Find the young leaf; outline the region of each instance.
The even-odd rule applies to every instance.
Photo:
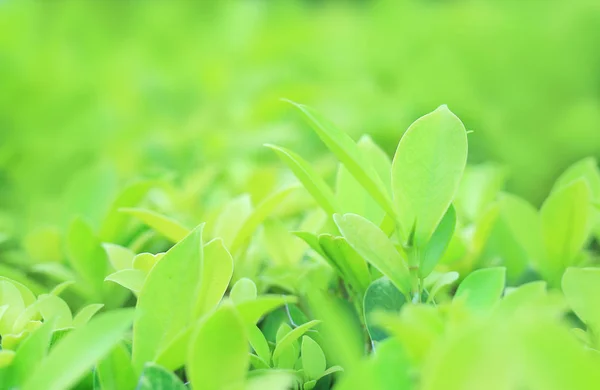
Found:
[[[558,283],[562,273],[566,267],[573,264],[576,256],[582,248],[589,236],[590,200],[590,191],[586,181],[580,179],[563,188],[558,190],[550,195],[543,204],[541,210],[542,234],[548,262],[542,270],[551,283]]]
[[[443,274],[438,277],[434,283],[433,287],[431,289],[428,293],[427,301],[428,303],[434,300],[436,295],[438,294],[441,289],[455,282],[459,277],[459,273],[451,271]]]
[[[111,274],[106,277],[104,281],[110,281],[118,284],[130,290],[137,295],[138,295],[141,290],[143,285],[146,278],[146,274],[142,271],[134,269],[124,269]]]
[[[312,320],[293,329],[282,338],[277,344],[273,353],[273,359],[274,361],[279,358],[284,349],[289,346],[296,341],[309,330],[320,323],[322,321],[316,320]]]
[[[257,288],[255,283],[250,279],[246,278],[242,278],[236,282],[232,288],[230,293],[230,297],[234,304],[238,304],[246,301],[250,301],[256,299],[257,295]]]
[[[21,313],[26,309],[20,292],[14,284],[8,281],[0,281],[0,307],[4,306],[4,309],[0,311],[3,315],[0,315],[0,335],[4,336],[4,335],[12,333],[14,324]]]
[[[423,278],[429,275],[442,257],[453,236],[456,222],[456,214],[453,206],[451,204],[424,249],[419,270],[420,277]]]
[[[119,245],[108,243],[104,243],[103,246],[107,254],[109,262],[110,262],[113,268],[117,271],[131,268],[135,253],[128,248]]]
[[[70,264],[77,273],[82,282],[89,288],[89,293],[98,300],[102,300],[103,283],[107,268],[107,258],[106,253],[89,225],[85,223],[82,219],[78,218],[72,222],[67,238],[68,256]]]
[[[562,279],[562,289],[569,305],[578,317],[591,328],[594,334],[600,330],[600,314],[597,309],[597,300],[600,295],[600,268],[578,268],[570,267],[565,272]]]
[[[479,310],[491,308],[500,298],[504,289],[505,283],[505,273],[506,271],[504,267],[496,267],[477,270],[468,275],[459,286],[454,297],[456,299],[464,297],[466,305],[473,309]]]
[[[328,234],[323,234],[319,236],[319,243],[322,250],[327,255],[326,258],[341,275],[346,282],[347,282],[362,296],[370,284],[371,279],[369,270],[366,262],[349,244],[345,238],[341,237],[335,237]]]
[[[458,189],[467,159],[467,137],[464,125],[444,104],[432,112],[420,118],[411,125],[403,136],[396,151],[392,165],[392,186],[400,224],[405,238],[410,230],[416,224],[415,239],[416,247],[426,244],[450,205]]]
[[[133,184],[124,189],[114,201],[101,226],[99,235],[104,242],[122,242],[123,232],[127,231],[126,224],[128,221],[128,216],[118,211],[122,208],[133,207],[139,204],[146,196],[155,184],[150,181],[141,181]]]
[[[355,142],[345,133],[339,129],[331,122],[315,111],[307,106],[288,101],[301,110],[311,125],[313,129],[329,149],[348,170],[354,177],[371,195],[381,206],[388,213],[395,216],[396,211],[385,187],[377,172],[370,162],[365,160],[360,150]]]
[[[287,303],[294,303],[297,301],[296,297],[291,296],[277,295],[261,295],[254,300],[243,302],[236,306],[236,307],[245,324],[256,324],[263,316],[279,307],[284,305]]]
[[[80,309],[73,319],[72,325],[76,328],[80,327],[84,325],[100,310],[105,306],[102,304],[90,304]]]
[[[53,319],[55,320],[55,329],[61,329],[72,327],[72,314],[70,308],[64,300],[56,296],[48,294],[43,294],[38,297],[37,307],[41,315],[44,319],[46,321]]]
[[[135,390],[157,390],[162,389],[167,390],[185,390],[189,389],[185,385],[175,374],[161,366],[153,363],[145,363],[143,370],[136,387]]]
[[[258,205],[249,217],[243,222],[234,239],[231,246],[231,252],[235,254],[246,245],[247,242],[258,227],[292,192],[296,190],[296,187],[289,187],[281,190],[268,197]]]
[[[116,345],[109,354],[96,365],[95,372],[95,379],[101,389],[134,389],[138,378],[132,365],[130,353],[122,341]]]
[[[318,344],[311,338],[307,336],[302,336],[301,352],[302,364],[305,376],[309,380],[318,380],[324,372],[326,368],[326,361],[324,353]]]
[[[17,387],[24,382],[30,376],[32,372],[35,372],[47,353],[50,343],[55,322],[51,320],[46,322],[28,337],[22,341],[17,349],[13,360],[11,366],[6,384],[8,388]]]
[[[275,151],[280,158],[292,171],[309,193],[328,215],[334,214],[342,210],[329,186],[307,162],[301,157],[295,153],[285,148],[267,144],[266,146]]]
[[[143,271],[144,275],[152,269],[152,268],[165,253],[156,254],[156,255],[149,253],[140,253],[134,257],[132,263],[133,269]]]
[[[121,339],[124,333],[131,325],[134,313],[133,309],[120,309],[105,313],[97,316],[84,326],[69,333],[56,343],[49,353],[42,361],[37,369],[30,373],[22,388],[24,390],[36,390],[40,389],[53,390],[61,390],[72,386],[100,359],[108,353]]]
[[[254,324],[248,325],[248,336],[250,344],[260,359],[261,358],[265,363],[268,369],[269,363],[271,360],[271,352],[267,341],[262,331]]]
[[[371,222],[360,216],[352,214],[346,214],[342,216],[335,214],[334,219],[340,231],[353,249],[365,259],[369,263],[376,268],[392,282],[406,297],[410,297],[411,286],[409,270],[403,258],[389,239],[380,229]]]
[[[250,196],[248,194],[244,194],[226,203],[222,211],[219,215],[212,232],[212,237],[217,237],[222,239],[226,247],[231,247],[234,240],[243,223],[252,213],[252,204]]]
[[[180,241],[189,234],[190,230],[175,220],[150,210],[138,208],[123,208],[119,210],[138,219],[171,241],[175,243]]]
[[[380,328],[375,325],[372,320],[372,313],[382,311],[398,313],[402,307],[406,302],[406,298],[391,282],[388,278],[384,277],[373,281],[365,293],[364,300],[364,315],[366,327],[372,341],[381,341],[387,337],[387,334]]]
[[[204,254],[202,264],[200,286],[196,296],[196,300],[194,312],[197,318],[211,310],[220,302],[227,289],[233,273],[233,261],[232,257],[225,247],[222,239],[213,239],[204,246]]]
[[[201,322],[191,340],[186,368],[192,386],[196,389],[210,390],[233,389],[242,388],[249,364],[248,343],[246,335],[244,322],[231,304],[224,304],[205,320]]]
[[[171,248],[159,262],[153,267],[141,289],[136,305],[137,313],[133,329],[133,362],[137,372],[141,372],[144,364],[155,359],[158,352],[170,344],[181,330],[192,323],[196,318],[193,314],[195,302],[193,298],[196,294],[200,277],[203,258],[202,233],[203,224],[195,229],[181,241]]]

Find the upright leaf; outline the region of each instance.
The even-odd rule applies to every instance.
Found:
[[[225,247],[222,239],[215,239],[207,243],[204,248],[204,254],[202,262],[201,277],[200,285],[196,297],[195,310],[195,315],[199,316],[213,309],[221,300],[230,282],[233,272],[233,261],[232,257]]]
[[[141,372],[144,363],[155,360],[158,352],[170,344],[181,330],[185,328],[195,320],[194,311],[195,303],[193,298],[196,294],[200,277],[203,256],[202,237],[203,225],[200,225],[181,241],[171,248],[165,255],[152,269],[148,275],[139,295],[136,307],[137,314],[133,330],[133,361],[137,372]]]
[[[329,215],[340,212],[341,208],[336,199],[331,189],[328,185],[308,163],[301,157],[295,153],[285,148],[267,144],[266,146],[275,151],[280,158],[292,171],[297,178],[322,209]]]
[[[429,275],[434,268],[441,259],[453,236],[456,222],[456,214],[454,207],[450,206],[434,232],[424,249],[419,270],[419,274],[423,278]]]
[[[376,226],[371,222],[360,216],[352,214],[346,214],[342,216],[335,214],[334,219],[342,234],[353,248],[368,262],[376,268],[392,282],[406,297],[410,297],[411,283],[410,274],[407,266],[404,260],[393,244],[386,235]]]
[[[589,237],[590,220],[590,191],[588,185],[582,178],[567,186],[552,193],[546,200],[542,206],[541,211],[542,235],[547,257],[547,264],[544,264],[541,271],[548,278],[550,283],[558,283],[565,268],[573,264],[576,257]]]
[[[463,124],[444,104],[431,113],[420,118],[411,125],[403,136],[396,151],[392,166],[392,187],[401,227],[406,238],[411,228],[416,225],[415,242],[417,246],[425,245],[449,207],[458,189],[467,159],[467,135]]]
[[[597,338],[600,330],[600,313],[598,310],[598,299],[600,296],[600,268],[578,268],[570,267],[565,272],[562,279],[562,289],[569,305],[578,317],[591,328]]]
[[[205,320],[200,323],[191,341],[186,368],[190,381],[194,389],[201,390],[243,389],[245,377],[249,365],[248,344],[244,322],[231,304],[224,304]]]
[[[354,177],[371,195],[381,206],[388,213],[394,216],[396,211],[385,187],[377,172],[371,163],[366,160],[355,142],[345,133],[339,129],[330,121],[309,107],[289,101],[292,104],[302,111],[313,129],[328,148],[348,170]]]

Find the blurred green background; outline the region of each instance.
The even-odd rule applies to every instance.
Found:
[[[238,177],[251,174],[255,166],[271,165],[282,169],[272,153],[261,146],[266,142],[290,145],[310,160],[317,160],[325,149],[292,108],[279,100],[284,97],[313,106],[356,138],[366,132],[390,153],[411,121],[445,103],[475,132],[470,135],[470,162],[496,161],[508,168],[508,189],[539,205],[562,168],[587,155],[600,156],[600,4],[597,0],[491,1],[258,1],[142,2],[135,1],[69,2],[4,1],[0,1],[0,232],[19,235],[35,226],[54,224],[64,226],[76,212],[100,217],[118,189],[135,178],[186,177],[210,168],[222,172],[217,176],[235,193]]]

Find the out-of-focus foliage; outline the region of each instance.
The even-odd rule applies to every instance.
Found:
[[[235,389],[528,389],[551,390],[600,388],[598,295],[600,283],[600,51],[600,6],[594,1],[325,1],[279,2],[251,0],[208,2],[0,2],[0,389]]]
[[[219,166],[219,176],[236,189],[243,188],[250,166],[271,157],[261,146],[265,141],[297,146],[314,156],[323,150],[310,133],[296,131],[281,96],[320,107],[353,136],[368,132],[389,153],[412,120],[446,102],[474,132],[471,141],[473,161],[495,160],[509,167],[509,188],[538,204],[558,171],[582,156],[600,153],[599,71],[600,6],[596,0],[558,1],[382,1],[361,2],[227,1],[213,2],[72,2],[50,3],[5,1],[0,4],[0,202],[20,210],[19,220],[3,221],[10,228],[67,220],[71,214],[82,211],[96,221],[121,182],[135,176],[185,175],[200,167]],[[89,187],[89,196],[81,197],[76,188]]]

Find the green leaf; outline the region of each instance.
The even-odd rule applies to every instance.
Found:
[[[264,145],[275,151],[280,158],[290,169],[322,209],[329,215],[334,214],[342,210],[335,197],[331,189],[328,185],[310,165],[301,157],[297,154],[285,148],[267,144]]]
[[[354,250],[359,254],[369,263],[376,268],[384,275],[408,298],[411,288],[410,276],[408,268],[404,260],[386,234],[371,222],[360,216],[352,214],[346,214],[344,215],[335,215],[334,220],[343,235]]]
[[[541,212],[542,234],[547,256],[547,263],[543,267],[541,271],[551,284],[559,283],[563,270],[574,263],[576,257],[583,247],[589,236],[590,220],[591,215],[590,211],[591,195],[588,185],[584,180],[580,179],[561,189],[551,194],[542,205]]]
[[[25,307],[21,293],[17,287],[11,282],[3,280],[4,281],[0,281],[0,307],[5,306],[4,311],[0,317],[0,335],[4,335],[12,333],[14,324],[18,317],[25,309]]]
[[[406,298],[394,285],[388,278],[383,277],[371,283],[364,297],[364,315],[366,327],[372,341],[381,341],[387,337],[387,334],[380,328],[375,325],[372,320],[372,313],[379,311],[398,313],[402,307],[406,302]]]
[[[600,268],[578,268],[570,267],[565,272],[562,279],[562,289],[569,305],[578,317],[592,329],[593,334],[597,335],[600,330],[600,313],[597,308],[598,298],[600,295]]]
[[[315,111],[307,106],[288,101],[301,110],[311,125],[313,129],[328,148],[348,170],[354,177],[370,194],[381,206],[386,212],[394,216],[396,215],[396,211],[384,184],[380,178],[378,173],[371,163],[364,158],[362,153],[355,142],[345,133],[339,129],[331,122]]]
[[[439,275],[428,293],[427,303],[434,301],[435,297],[439,292],[443,288],[455,282],[459,277],[459,273],[452,271]]]
[[[442,257],[453,236],[456,223],[456,214],[453,206],[451,204],[424,249],[419,270],[420,277],[423,278],[429,275],[433,270]]]
[[[122,208],[133,207],[137,205],[143,200],[154,185],[152,181],[141,181],[133,184],[124,189],[114,201],[101,226],[99,235],[104,242],[121,242],[124,234],[129,217],[119,211]]]
[[[553,192],[568,186],[579,179],[583,178],[587,183],[591,192],[593,199],[600,200],[600,171],[595,157],[587,157],[570,166],[556,181],[553,188]]]
[[[289,390],[292,386],[294,378],[293,373],[280,370],[268,370],[260,375],[249,377],[244,390]]]
[[[231,245],[231,253],[236,254],[246,246],[252,235],[260,225],[291,193],[297,189],[297,187],[288,187],[276,192],[268,197],[259,204],[243,223],[239,229]]]
[[[73,281],[66,281],[57,285],[51,290],[50,294],[53,295],[59,296],[69,287],[76,283]]]
[[[354,177],[343,164],[339,164],[336,180],[336,196],[345,213],[352,213],[361,215],[378,225],[382,222],[385,212],[369,193]],[[372,141],[368,136],[363,136],[358,143],[359,150],[363,155],[364,159],[371,162],[377,169],[378,175],[380,179],[390,181],[391,163],[387,155],[376,145]],[[391,193],[391,184],[386,187],[386,192]]]
[[[271,360],[271,352],[267,341],[262,331],[254,324],[252,324],[247,327],[249,341],[252,348],[256,353],[266,364],[268,369],[269,363]]]
[[[526,201],[516,196],[508,194],[502,194],[499,200],[500,213],[501,217],[508,227],[517,243],[523,248],[530,261],[537,269],[541,269],[541,264],[545,257],[543,250],[541,223],[540,215],[534,207]]]
[[[61,390],[72,386],[98,361],[110,351],[121,339],[124,333],[131,325],[134,313],[133,309],[119,309],[96,316],[86,325],[69,333],[57,342],[35,371],[31,372],[23,386],[22,390]]]
[[[137,379],[131,360],[130,353],[122,341],[116,345],[109,354],[96,365],[95,372],[96,381],[99,383],[101,389],[105,390],[116,389],[133,389],[136,385]]]
[[[32,372],[35,372],[46,355],[49,348],[55,321],[46,322],[29,336],[22,341],[16,351],[9,373],[9,378],[7,381],[7,388],[17,387],[21,384],[25,382]]]
[[[312,320],[293,329],[282,338],[277,344],[273,353],[273,359],[274,361],[279,358],[284,349],[289,346],[296,341],[303,335],[312,328],[319,324],[322,321],[316,320]]]
[[[90,304],[80,309],[73,319],[72,324],[73,327],[77,328],[85,325],[98,311],[105,306],[102,304]]]
[[[187,388],[183,382],[174,374],[170,371],[159,365],[152,363],[145,363],[143,370],[136,387],[135,390],[187,390]]]
[[[202,232],[204,224],[195,229],[181,241],[171,248],[165,255],[152,269],[148,275],[139,294],[136,307],[137,314],[133,329],[133,362],[137,372],[141,372],[144,364],[155,359],[159,351],[164,350],[176,337],[180,332],[193,322],[197,318],[193,314],[196,302],[193,298],[196,294],[200,278],[203,259]],[[170,367],[163,362],[166,367]]]
[[[176,243],[180,241],[189,234],[190,230],[178,222],[173,219],[160,214],[151,210],[136,208],[121,208],[120,211],[138,219],[171,241]]]
[[[397,148],[392,165],[392,186],[401,228],[406,239],[411,228],[416,224],[415,242],[418,247],[426,244],[450,205],[458,189],[466,163],[468,150],[466,130],[461,121],[443,104],[434,111],[420,118],[412,124],[404,134]]]
[[[302,365],[305,375],[308,380],[318,380],[326,370],[326,361],[324,353],[318,344],[311,338],[307,336],[302,337],[301,351]]]
[[[245,326],[242,319],[231,304],[224,304],[204,321],[200,323],[191,340],[186,368],[191,384],[196,389],[211,390],[232,389],[242,389],[249,364],[248,341],[245,332]]]
[[[124,269],[128,269],[132,267],[133,259],[135,257],[135,253],[128,248],[119,245],[108,243],[104,243],[103,246],[107,254],[108,259],[112,266],[117,272]]]
[[[250,365],[255,369],[263,369],[267,370],[271,368],[267,362],[265,360],[258,356],[253,354],[249,354]]]
[[[25,307],[32,305],[36,301],[36,297],[28,287],[23,284],[19,282],[4,276],[0,276],[0,282],[4,281],[10,283],[18,290],[21,295]]]
[[[457,290],[454,298],[457,299],[463,297],[467,306],[473,309],[479,310],[491,308],[500,298],[504,289],[505,283],[505,275],[506,271],[504,267],[496,267],[477,270],[471,273],[462,281]]]
[[[197,317],[213,309],[221,300],[226,291],[231,279],[233,272],[233,261],[232,257],[225,247],[222,239],[213,239],[204,246],[204,254],[202,262],[200,287],[197,296],[194,310]]]
[[[156,255],[149,253],[140,253],[134,257],[133,262],[132,260],[132,265],[135,270],[139,270],[144,272],[144,275],[152,269],[152,268],[164,254],[162,253]]]
[[[226,203],[223,209],[215,223],[212,236],[221,238],[223,241],[226,247],[230,247],[243,223],[252,213],[252,205],[250,196],[248,194],[244,194]]]
[[[246,301],[250,301],[256,299],[257,295],[257,288],[255,283],[250,279],[246,278],[242,278],[236,282],[232,288],[230,293],[230,297],[234,304],[239,304]]]
[[[38,297],[37,307],[41,315],[45,321],[53,319],[55,320],[55,328],[60,329],[72,327],[72,314],[70,308],[64,300],[56,296],[47,294],[43,294]]]
[[[362,296],[368,287],[371,281],[370,273],[366,262],[349,244],[345,238],[341,237],[335,237],[328,234],[321,234],[318,239],[323,252],[327,255],[326,258],[329,262],[341,275],[346,282],[347,282]]]
[[[71,265],[84,285],[89,289],[89,293],[97,300],[101,300],[104,286],[103,283],[107,271],[108,261],[106,253],[100,242],[93,232],[90,226],[81,219],[77,218],[72,223],[67,236],[68,259]]]
[[[136,294],[139,294],[144,284],[146,278],[146,274],[142,271],[134,269],[124,269],[111,274],[106,277],[104,281],[110,281],[118,284],[130,290]]]
[[[254,300],[243,302],[236,306],[236,307],[245,324],[255,324],[264,316],[268,313],[287,303],[294,303],[297,301],[296,297],[291,296],[277,295],[261,295]]]

